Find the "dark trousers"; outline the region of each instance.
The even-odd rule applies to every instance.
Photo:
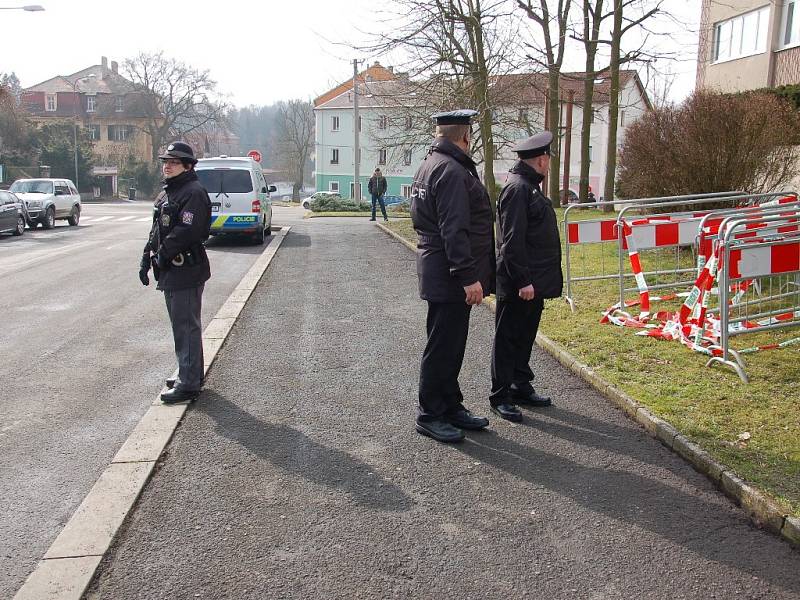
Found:
[[[178,376],[174,387],[182,391],[198,391],[202,388],[203,370],[203,355],[201,318],[202,296],[204,284],[196,287],[177,290],[165,290],[164,295],[173,333],[175,352],[178,364]]]
[[[422,358],[420,371],[418,421],[428,421],[440,419],[446,414],[459,409],[463,400],[463,396],[460,390],[458,379],[464,356],[468,334],[471,306],[464,302],[454,303],[440,303],[428,302],[428,311],[426,324],[427,342]]]
[[[529,365],[531,352],[539,325],[544,305],[543,299],[535,298],[529,302],[518,299],[507,301],[498,300],[496,308],[496,327],[491,362],[492,389],[490,399],[491,404],[499,404],[510,401],[512,384],[517,388],[524,391],[530,390],[534,375]]]
[[[383,195],[372,194],[372,214],[371,218],[374,220],[376,217],[376,203],[380,203],[380,208],[384,219],[388,220],[384,199]]]

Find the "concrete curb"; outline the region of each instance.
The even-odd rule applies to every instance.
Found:
[[[605,380],[587,365],[579,361],[564,348],[540,332],[536,336],[536,344],[550,354],[564,366],[596,389],[614,405],[639,424],[651,435],[692,465],[696,470],[705,475],[723,492],[743,509],[754,524],[780,536],[794,546],[800,548],[800,519],[787,514],[778,504],[756,488],[738,477],[729,468],[713,459],[710,454],[684,436],[669,423],[658,417],[625,393]],[[380,224],[375,225],[416,253],[415,245]],[[494,313],[496,307],[494,298],[484,298],[484,304]]]
[[[165,405],[160,402],[160,393],[95,484],[16,595],[13,600],[80,600],[93,577],[102,559],[154,470],[156,464],[186,412],[188,405]],[[275,234],[272,241],[257,259],[205,329],[203,335],[204,361],[204,375],[207,373],[244,306],[271,262],[290,229],[285,227]]]

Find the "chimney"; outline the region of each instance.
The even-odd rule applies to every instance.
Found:
[[[101,70],[100,79],[102,80],[107,72],[108,70],[108,61],[107,57],[103,56],[101,58]]]
[[[390,73],[394,73],[394,67],[390,65],[390,66],[387,67],[387,68]]]
[[[113,73],[117,74],[118,72],[118,63],[115,61],[111,61],[111,69]]]

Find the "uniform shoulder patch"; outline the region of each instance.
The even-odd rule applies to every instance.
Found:
[[[193,213],[188,211],[184,211],[181,215],[182,224],[183,223],[187,225],[191,225],[193,221]]]

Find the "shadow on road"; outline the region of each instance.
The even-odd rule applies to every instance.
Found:
[[[412,506],[412,501],[402,490],[373,473],[373,468],[344,452],[324,446],[312,440],[303,433],[285,425],[268,423],[259,419],[212,390],[205,390],[198,404],[198,408],[210,416],[215,422],[217,432],[224,437],[238,443],[249,452],[281,469],[319,485],[339,490],[347,494],[358,504],[366,508],[391,512],[409,510]]]
[[[742,528],[742,519],[734,520],[726,514],[717,516],[709,505],[700,497],[695,498],[655,479],[611,468],[588,467],[564,458],[499,437],[493,432],[488,431],[483,435],[469,439],[458,447],[466,455],[518,478],[547,488],[590,510],[650,531],[710,560],[720,562],[794,592],[800,592],[800,581],[797,577],[797,556],[785,542],[754,530]],[[617,443],[604,444],[598,439],[594,446],[616,453]]]

